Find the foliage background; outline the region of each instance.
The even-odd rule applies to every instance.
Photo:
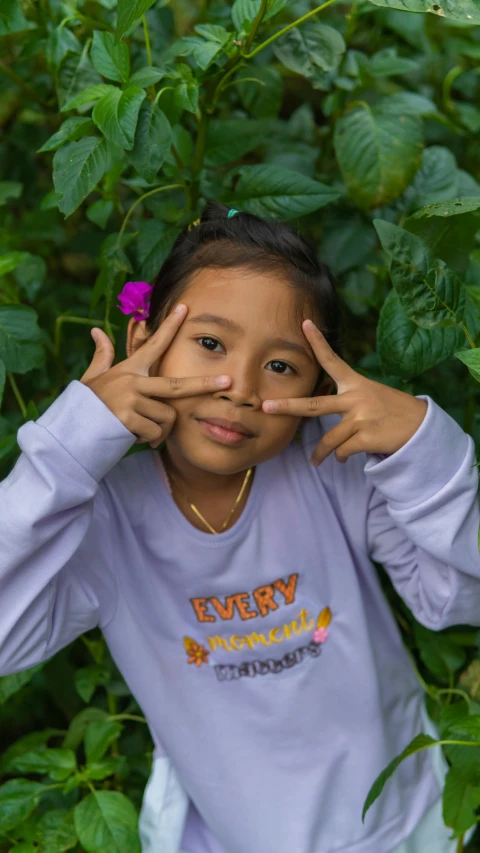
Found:
[[[71,380],[81,378],[94,353],[89,328],[102,326],[116,345],[117,360],[123,360],[127,318],[113,309],[125,280],[153,279],[180,229],[196,219],[207,199],[220,199],[241,210],[288,219],[315,242],[337,276],[346,317],[345,359],[363,374],[413,394],[428,393],[479,443],[480,433],[478,402],[480,307],[480,81],[480,7],[477,0],[329,0],[318,8],[309,0],[237,0],[233,3],[195,0],[1,0],[0,23],[0,476],[7,476],[19,455],[15,432],[26,420],[38,418]],[[151,763],[152,743],[141,713],[111,659],[100,634],[93,631],[43,665],[0,680],[0,853],[57,853],[68,850],[109,853],[136,853],[139,849],[136,821]],[[434,634],[417,623],[378,567],[420,679],[426,688],[429,712],[440,727],[450,767],[444,794],[444,818],[463,850],[463,833],[476,823],[480,797],[480,632],[465,625]],[[372,791],[376,797],[393,767]],[[430,746],[420,738],[410,750]]]

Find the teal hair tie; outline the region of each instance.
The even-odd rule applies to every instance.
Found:
[[[227,218],[231,218],[232,217],[237,213],[239,213],[239,211],[235,209],[231,208],[233,209],[230,209],[227,215]]]

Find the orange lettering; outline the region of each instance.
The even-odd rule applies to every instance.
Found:
[[[233,617],[233,609],[235,601],[237,597],[236,595],[226,596],[225,602],[225,606],[221,604],[218,598],[214,597],[211,597],[210,600],[222,620],[231,620]]]
[[[207,603],[206,605],[207,599],[205,598],[194,598],[190,600],[197,616],[198,622],[214,622],[216,621],[215,617],[211,616],[206,613]]]
[[[278,607],[278,606],[273,599],[274,593],[274,589],[273,585],[267,585],[258,588],[253,591],[253,596],[262,616],[266,616],[269,610],[275,611]]]
[[[234,598],[236,601],[237,607],[242,620],[245,620],[256,617],[259,615],[257,611],[252,611],[248,610],[248,599],[249,597],[247,593],[237,594]],[[246,602],[242,601],[247,598]]]
[[[273,586],[277,589],[284,595],[285,599],[285,604],[289,604],[294,602],[295,598],[295,594],[296,586],[298,578],[298,574],[293,574],[289,576],[288,582],[287,586],[281,578],[273,582]]]

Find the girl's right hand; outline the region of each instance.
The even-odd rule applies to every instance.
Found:
[[[180,377],[149,376],[149,368],[167,350],[187,313],[187,307],[179,305],[164,321],[153,335],[128,358],[112,367],[115,355],[113,344],[101,329],[94,328],[96,348],[91,364],[80,380],[90,388],[131,432],[138,436],[136,443],[148,442],[154,449],[163,441],[173,428],[176,418],[176,410],[171,406],[154,398],[177,398],[197,395],[228,387],[231,381],[229,377],[220,382],[220,376]]]

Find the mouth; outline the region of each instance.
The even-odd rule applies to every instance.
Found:
[[[195,420],[199,423],[204,433],[221,442],[226,444],[233,445],[241,443],[246,441],[254,435],[249,429],[239,422],[233,422],[219,418],[202,419],[196,418]]]

